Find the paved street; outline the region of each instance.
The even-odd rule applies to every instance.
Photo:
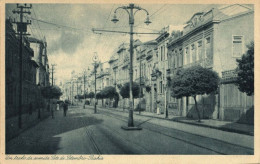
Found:
[[[82,106],[78,107],[70,107],[68,113],[67,117],[63,117],[63,111],[56,111],[54,120],[50,117],[44,120],[35,126],[27,130],[15,138],[9,141],[6,145],[6,153],[9,154],[253,154],[253,145],[254,141],[252,136],[221,131],[204,127],[200,127],[153,118],[134,115],[135,125],[140,125],[143,129],[140,131],[125,131],[120,127],[127,124],[127,113],[118,112],[105,109],[98,109],[98,114],[93,114],[93,107],[88,106],[87,109],[82,109]],[[237,139],[241,142],[236,142]]]

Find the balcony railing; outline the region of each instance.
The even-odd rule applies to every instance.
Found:
[[[186,64],[182,67],[184,68],[188,68],[194,66],[198,66],[199,65],[205,68],[209,68],[213,66],[213,59],[211,58],[204,58],[206,59],[199,60],[192,63]]]
[[[222,77],[221,82],[224,83],[230,83],[238,81],[237,80],[238,74],[237,76],[237,71],[235,70],[226,70],[228,71],[223,71],[222,73]]]

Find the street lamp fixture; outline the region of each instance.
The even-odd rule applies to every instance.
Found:
[[[148,14],[145,22],[144,22],[147,26],[151,23],[152,23],[149,18],[149,16]]]
[[[116,23],[120,20],[118,20],[115,12],[113,18],[111,21],[115,23]]]
[[[147,17],[144,23],[146,23],[148,26],[151,22],[149,19],[149,14],[147,10],[133,4],[129,4],[128,6],[122,6],[115,9],[113,18],[111,21],[115,23],[116,23],[120,20],[117,19],[116,13],[118,9],[122,9],[127,12],[129,16],[130,33],[130,66],[129,70],[130,88],[129,109],[129,116],[128,123],[128,127],[121,127],[124,129],[128,129],[126,130],[133,129],[140,129],[142,128],[134,127],[133,116],[133,87],[132,89],[133,83],[133,33],[134,17],[137,12],[140,11],[145,11],[147,15]]]

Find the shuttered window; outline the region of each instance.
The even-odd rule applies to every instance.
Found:
[[[232,53],[233,57],[241,57],[243,53],[243,36],[233,36],[233,41],[231,42],[233,42],[232,46],[233,54]]]
[[[185,64],[189,64],[190,62],[189,48],[187,46],[185,49],[185,60],[186,58]]]
[[[207,37],[205,43],[207,44],[205,45],[206,51],[206,56],[204,57],[209,58],[210,58],[211,52],[211,40],[209,36],[208,39]]]
[[[203,56],[202,58],[203,55],[202,50],[202,41],[199,41],[198,44],[198,60],[202,60]]]

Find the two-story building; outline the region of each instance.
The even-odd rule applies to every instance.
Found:
[[[133,60],[134,58],[133,67],[133,78],[136,83],[141,87],[141,91],[142,99],[136,99],[135,101],[135,105],[138,105],[139,101],[141,101],[141,105],[140,107],[145,109],[146,111],[153,112],[153,99],[151,89],[152,85],[151,76],[154,63],[154,59],[156,59],[156,56],[157,42],[154,40],[149,41],[142,43],[138,40],[137,40],[134,45],[134,55]]]
[[[170,58],[169,65],[168,76],[173,77],[177,69],[189,67],[195,65],[200,65],[206,68],[211,69],[217,72],[221,79],[221,83],[217,93],[209,95],[197,95],[198,106],[204,118],[210,118],[224,120],[236,120],[240,118],[245,111],[253,105],[253,97],[248,96],[244,93],[240,92],[234,83],[236,74],[235,71],[237,64],[236,59],[240,58],[246,51],[246,45],[254,40],[254,10],[248,6],[242,5],[229,5],[219,8],[214,8],[206,12],[201,12],[195,13],[187,23],[182,32],[173,34],[168,44],[168,49]],[[194,99],[184,97],[178,101],[178,115],[181,115],[196,118],[196,114],[194,110]]]
[[[152,92],[154,92],[153,96],[155,100],[154,103],[154,109],[158,114],[165,113],[165,110],[168,102],[169,93],[167,85],[167,80],[168,60],[168,49],[167,47],[171,33],[175,30],[179,30],[183,28],[183,26],[176,26],[170,25],[165,27],[160,31],[161,35],[160,36],[156,38],[157,44],[157,59],[154,63],[154,66],[152,74],[152,82],[153,80],[152,88]]]

